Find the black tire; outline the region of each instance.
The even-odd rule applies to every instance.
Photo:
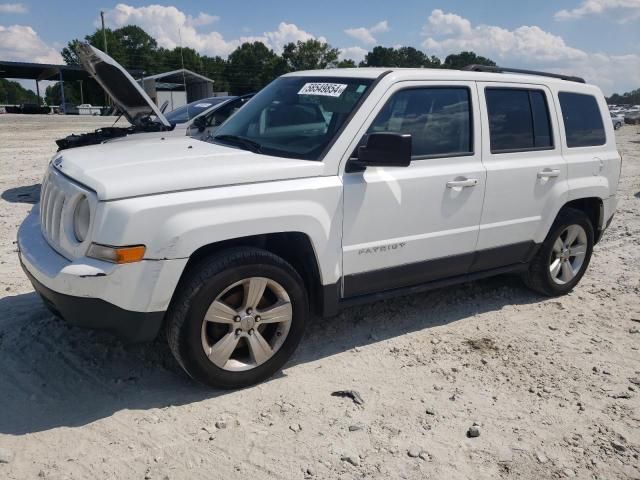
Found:
[[[302,278],[291,265],[281,258],[267,251],[256,248],[245,247],[229,249],[206,258],[190,270],[183,279],[167,313],[167,338],[170,349],[180,365],[194,379],[209,386],[227,389],[239,388],[255,384],[265,380],[279,370],[293,354],[303,335],[309,314],[308,298]],[[277,352],[266,362],[244,371],[229,371],[215,365],[207,356],[204,349],[201,336],[205,313],[211,304],[224,289],[237,282],[250,277],[262,277],[274,280],[285,289],[290,299],[292,311],[292,319],[287,336]]]
[[[531,262],[528,271],[524,277],[526,285],[533,290],[544,295],[553,297],[567,294],[578,284],[588,267],[592,253],[594,242],[594,228],[589,218],[584,212],[571,208],[564,208],[558,215],[541,247]],[[573,225],[578,225],[583,228],[586,233],[586,239],[587,245],[585,257],[579,270],[572,280],[563,284],[559,284],[554,281],[549,268],[552,260],[554,243],[566,229]]]

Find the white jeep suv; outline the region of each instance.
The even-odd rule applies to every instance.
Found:
[[[52,159],[42,185],[41,201],[20,227],[18,242],[23,268],[48,306],[71,324],[112,330],[132,342],[154,339],[164,324],[171,350],[191,377],[212,386],[234,388],[262,381],[282,367],[298,345],[310,314],[333,315],[346,306],[508,272],[520,272],[531,289],[548,296],[562,295],[572,290],[584,275],[594,246],[613,217],[621,161],[602,91],[576,78],[507,71],[355,68],[290,73],[273,81],[219,128],[211,142],[171,137],[82,147],[58,153]]]

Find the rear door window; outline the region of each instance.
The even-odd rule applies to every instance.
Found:
[[[606,136],[600,110],[596,98],[591,95],[566,92],[560,92],[558,96],[562,112],[563,120],[565,128],[567,147],[572,148],[577,147],[598,146],[606,144]]]
[[[486,88],[485,93],[487,106],[491,149],[491,153],[504,153],[521,151],[549,149],[553,148],[553,139],[549,112],[545,95],[543,91],[539,90],[508,88]]]

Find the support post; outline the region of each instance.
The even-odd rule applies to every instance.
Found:
[[[39,87],[39,83],[37,79],[35,81],[36,85],[36,89],[37,97],[38,106],[42,105],[41,104],[41,101]]]
[[[61,101],[61,109],[62,113],[66,114],[66,109],[64,91],[64,84],[62,71],[60,71],[59,75],[60,81]]]

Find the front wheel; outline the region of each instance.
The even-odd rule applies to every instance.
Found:
[[[585,273],[591,257],[594,241],[594,229],[589,219],[583,211],[568,208],[560,212],[550,231],[540,249],[532,261],[525,277],[525,281],[529,287],[538,292],[548,296],[559,296],[570,292],[577,284]]]
[[[293,267],[281,258],[266,251],[254,248],[236,248],[206,259],[187,274],[169,310],[167,320],[167,336],[169,345],[178,362],[191,377],[210,386],[225,388],[239,388],[263,381],[280,369],[293,353],[303,334],[308,314],[308,303],[303,281]]]

